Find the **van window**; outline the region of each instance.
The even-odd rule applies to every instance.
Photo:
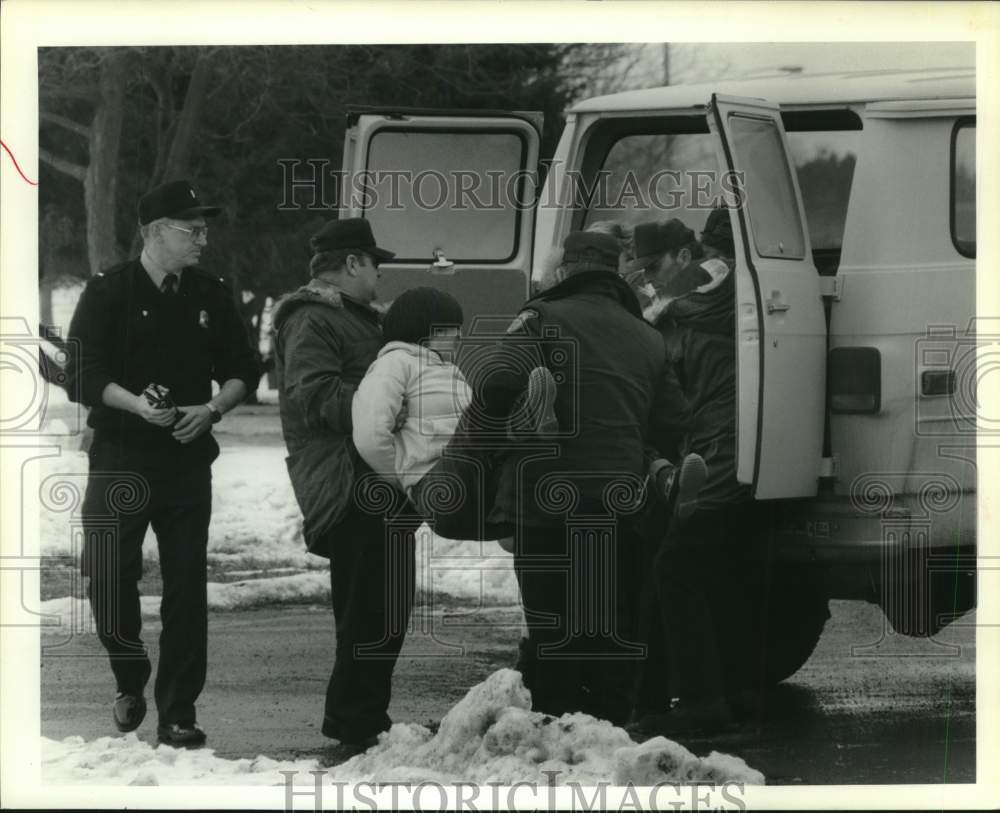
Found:
[[[584,229],[599,221],[618,221],[633,226],[640,222],[678,218],[698,234],[702,229],[710,209],[721,204],[718,165],[711,137],[706,133],[689,134],[639,134],[623,136],[613,143],[598,174],[587,180],[587,213],[584,223]]]
[[[975,140],[976,127],[974,118],[958,121],[953,135],[952,146],[951,179],[951,230],[953,242],[956,248],[964,257],[976,257],[976,210],[975,203],[976,185]]]
[[[638,222],[676,217],[700,235],[709,210],[696,204],[719,200],[722,191],[716,179],[718,167],[714,144],[703,119],[692,117],[661,117],[614,120],[598,125],[585,151],[584,172],[590,197],[586,202],[585,217],[574,222],[574,228],[585,228],[600,220],[620,220],[634,226]],[[820,274],[835,274],[839,263],[849,198],[861,137],[862,121],[854,112],[839,110],[781,112],[802,196],[815,265]],[[599,182],[593,174],[598,168],[604,179]]]
[[[835,274],[839,263],[850,194],[860,143],[860,127],[856,130],[832,130],[828,131],[788,132],[788,140],[803,202],[815,265],[820,274]]]
[[[527,143],[518,132],[383,130],[372,135],[366,163],[364,217],[369,220],[381,243],[395,251],[398,261],[432,260],[438,247],[451,262],[505,262],[517,255],[517,218],[524,216],[523,208],[514,202],[530,203],[534,193],[525,169]]]
[[[732,114],[730,118],[730,129],[736,169],[745,173],[744,189],[747,197],[743,204],[747,213],[756,250],[761,257],[784,259],[802,259],[805,255],[804,234],[787,157],[778,127],[771,119]]]

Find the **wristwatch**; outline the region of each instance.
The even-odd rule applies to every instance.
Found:
[[[204,405],[210,410],[211,416],[211,423],[215,424],[219,423],[222,419],[222,414],[220,410],[214,405],[210,401]]]

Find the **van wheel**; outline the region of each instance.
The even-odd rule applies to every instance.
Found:
[[[796,673],[810,658],[822,634],[826,621],[830,617],[828,601],[820,586],[799,574],[791,578],[775,578],[769,590],[748,600],[746,596],[739,607],[718,607],[717,612],[725,612],[726,618],[717,616],[717,633],[723,670],[729,690],[735,693],[751,690],[756,691],[775,685]]]
[[[963,563],[967,566],[963,569],[957,566],[963,562],[955,558],[955,570],[936,573],[927,571],[926,559],[919,560],[919,570],[915,566],[912,571],[920,575],[917,579],[907,573],[890,586],[886,587],[884,577],[882,595],[879,605],[896,633],[913,637],[927,637],[934,636],[950,623],[976,605],[976,574],[974,558],[970,557]],[[891,572],[889,579],[896,574]]]
[[[766,685],[774,685],[792,676],[808,661],[814,651],[829,617],[828,601],[824,599],[807,608],[791,608],[786,606],[780,618],[771,618],[767,632],[767,637],[763,648],[766,658],[764,672]]]

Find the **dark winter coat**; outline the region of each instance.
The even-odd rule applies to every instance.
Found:
[[[273,317],[275,358],[282,429],[288,453],[286,463],[291,483],[304,518],[304,536],[308,548],[314,551],[321,538],[345,518],[351,507],[356,471],[361,463],[352,441],[351,406],[354,392],[383,344],[379,312],[354,300],[330,284],[315,280],[276,303]]]
[[[686,451],[700,454],[705,460],[709,476],[699,496],[699,507],[710,509],[749,499],[749,487],[738,483],[736,476],[737,393],[736,389],[735,300],[735,276],[729,263],[730,270],[717,285],[706,291],[694,291],[671,301],[656,318],[654,325],[664,338],[668,357],[674,367],[691,410],[691,422]]]
[[[628,496],[645,478],[650,443],[663,450],[676,449],[686,429],[687,408],[671,366],[666,363],[663,340],[641,317],[641,310],[633,290],[615,273],[596,271],[578,273],[527,302],[508,334],[500,340],[481,377],[473,376],[473,386],[479,406],[467,413],[496,421],[509,414],[516,398],[524,391],[531,367],[546,365],[558,382],[554,409],[560,426],[553,456],[523,462],[516,454],[507,458],[500,474],[496,501],[491,520],[543,526],[563,522],[568,514],[591,511],[625,513],[634,509]],[[563,502],[562,482],[577,496],[575,509]]]

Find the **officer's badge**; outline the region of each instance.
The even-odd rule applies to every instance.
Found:
[[[201,328],[206,329],[209,327],[209,318],[207,310],[200,310],[198,323]]]

